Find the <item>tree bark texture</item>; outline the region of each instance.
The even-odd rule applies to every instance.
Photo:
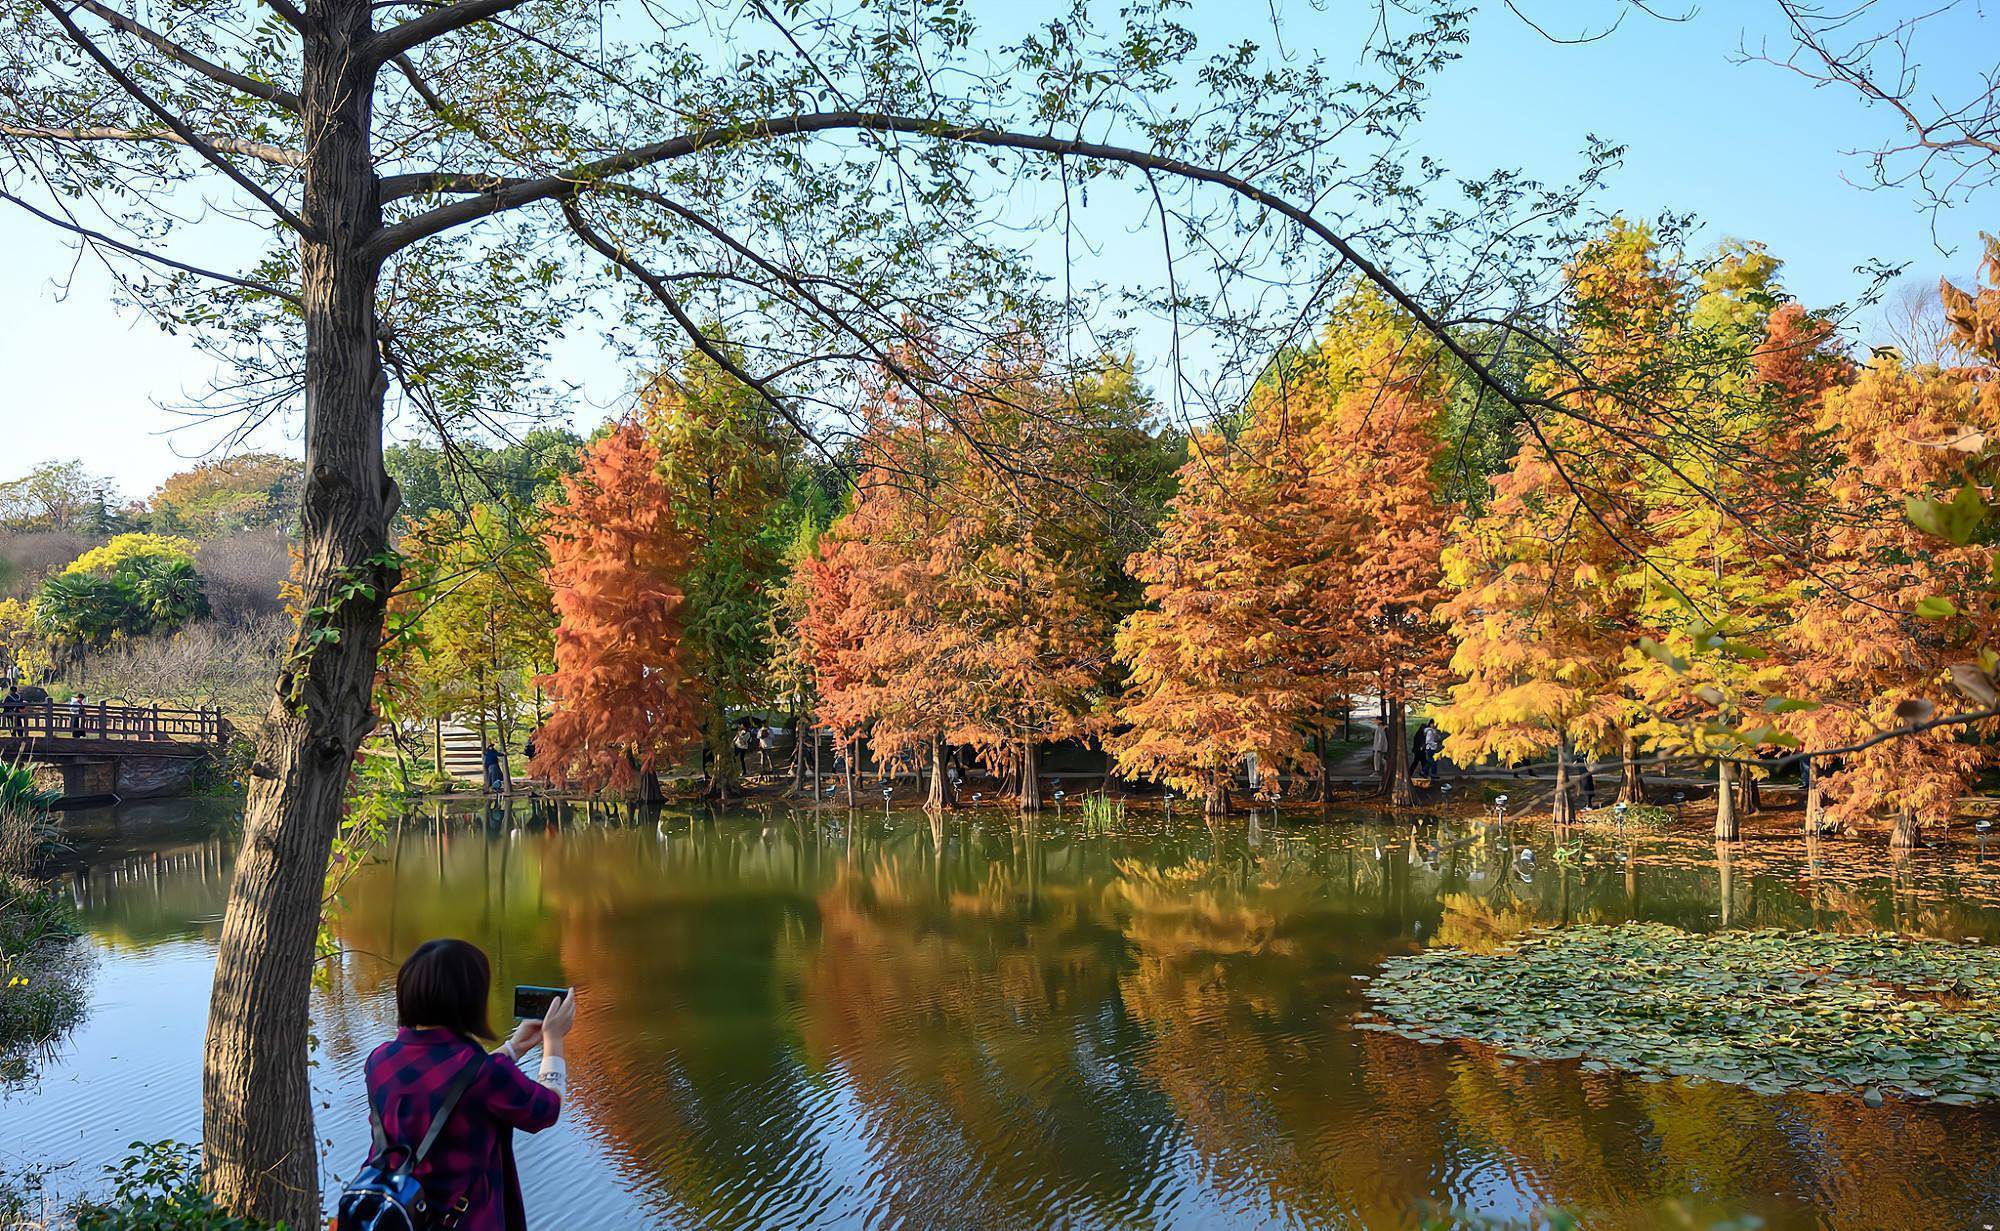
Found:
[[[1621,769],[1620,788],[1617,801],[1632,806],[1644,804],[1647,800],[1642,767],[1639,760],[1638,740],[1629,730],[1623,734],[1621,749]]]
[[[935,811],[951,806],[954,801],[945,766],[945,746],[943,737],[932,737],[930,751],[930,779],[925,801],[926,808]]]
[[[320,1209],[307,1057],[310,978],[328,863],[356,750],[374,723],[371,702],[385,599],[398,574],[385,555],[398,497],[382,459],[381,422],[386,384],[375,323],[379,261],[363,250],[382,217],[370,151],[372,75],[358,49],[369,36],[370,6],[362,0],[318,2],[303,34],[302,179],[300,282],[305,340],[305,478],[300,527],[302,619],[258,736],[241,845],[218,946],[203,1067],[203,1182],[210,1195],[235,1214],[304,1228],[319,1225]]]
[[[1891,836],[1890,847],[1896,850],[1908,850],[1917,849],[1920,845],[1920,827],[1914,812],[1904,809],[1898,811]]]
[[[1569,779],[1569,764],[1566,740],[1559,739],[1556,748],[1556,769],[1552,808],[1552,820],[1557,827],[1567,827],[1575,822],[1575,804]]]
[[[1717,766],[1717,780],[1716,803],[1713,837],[1719,841],[1737,841],[1740,835],[1740,825],[1737,811],[1733,767],[1729,761],[1718,761]]]
[[[1406,712],[1406,703],[1399,699],[1387,701],[1387,748],[1385,762],[1385,772],[1391,805],[1398,808],[1412,807],[1415,802],[1410,772]]]

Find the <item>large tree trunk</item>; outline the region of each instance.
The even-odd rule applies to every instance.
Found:
[[[385,382],[378,349],[375,303],[379,265],[362,247],[380,226],[380,205],[370,159],[372,78],[358,49],[369,33],[370,5],[360,0],[318,0],[302,39],[302,218],[312,234],[300,240],[300,282],[305,343],[304,487],[300,526],[301,623],[258,736],[242,839],[218,945],[203,1066],[203,1181],[208,1192],[234,1214],[306,1228],[320,1225],[320,1205],[307,1057],[310,980],[327,867],[356,750],[374,723],[371,705],[384,602],[398,575],[384,560],[398,495],[384,468],[380,435]]]
[[[1566,739],[1559,739],[1556,748],[1556,770],[1552,809],[1552,821],[1558,827],[1567,827],[1575,822],[1575,809],[1569,779],[1569,765]]]
[[[1617,802],[1633,806],[1646,803],[1646,790],[1636,737],[1629,730],[1623,733],[1621,748],[1621,773],[1620,786]]]
[[[931,742],[931,758],[930,779],[925,805],[927,809],[940,810],[955,803],[945,768],[944,741],[942,737],[934,737]]]
[[[707,792],[709,798],[725,803],[734,797],[737,786],[746,767],[740,763],[739,757],[744,756],[735,749],[733,741],[734,735],[723,707],[717,706],[709,714],[705,739],[710,755],[709,761],[710,771]]]
[[[1042,805],[1039,772],[1038,746],[1031,738],[1022,742],[1020,758],[1021,770],[1018,800],[1020,810],[1024,812],[1040,812]]]
[[[1388,736],[1385,764],[1385,778],[1392,807],[1402,808],[1414,806],[1414,791],[1410,776],[1406,711],[1406,703],[1400,699],[1388,700],[1386,720]]]
[[[1897,812],[1889,846],[1895,850],[1906,850],[1917,849],[1920,845],[1920,828],[1914,813],[1907,809],[1902,809]]]
[[[1747,767],[1738,767],[1735,772],[1738,791],[1738,812],[1741,817],[1757,816],[1761,811],[1761,795],[1756,777]]]
[[[1733,766],[1731,762],[1725,760],[1717,762],[1717,782],[1716,805],[1713,835],[1717,841],[1737,841],[1740,835],[1733,778]]]
[[[1211,817],[1229,815],[1231,808],[1228,771],[1217,771],[1209,776],[1203,796],[1204,815]]]
[[[1808,784],[1805,795],[1804,829],[1808,836],[1818,836],[1824,832],[1825,824],[1825,807],[1822,787],[1816,779]]]

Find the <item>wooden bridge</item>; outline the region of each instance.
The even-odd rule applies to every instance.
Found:
[[[184,787],[203,758],[226,743],[232,730],[219,710],[44,701],[11,703],[0,707],[0,762],[46,764],[62,769],[65,802],[171,795]]]

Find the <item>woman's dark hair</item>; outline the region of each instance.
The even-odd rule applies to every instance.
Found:
[[[494,1038],[487,1018],[491,974],[488,959],[478,947],[459,939],[436,939],[421,944],[399,968],[396,981],[397,1017],[399,1027],[445,1027],[475,1038]]]

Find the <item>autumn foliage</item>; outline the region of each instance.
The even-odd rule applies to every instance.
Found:
[[[1042,749],[1063,741],[1104,748],[1118,777],[1161,784],[1219,813],[1245,788],[1266,797],[1329,790],[1327,746],[1359,704],[1390,738],[1376,789],[1396,806],[1415,802],[1406,724],[1426,708],[1447,734],[1450,761],[1551,764],[1550,810],[1570,822],[1582,774],[1617,759],[1621,799],[1642,799],[1648,763],[1712,777],[1719,840],[1760,805],[1758,784],[1810,761],[1809,827],[1892,824],[1899,845],[1942,822],[1989,758],[1976,721],[1942,717],[1991,691],[2000,600],[1988,525],[2000,412],[1994,336],[2000,290],[1942,288],[1963,367],[1912,364],[1891,353],[1857,366],[1836,323],[1788,298],[1775,256],[1736,241],[1697,257],[1672,249],[1649,227],[1615,219],[1568,262],[1561,297],[1530,347],[1501,330],[1484,342],[1537,406],[1497,427],[1477,414],[1490,392],[1398,309],[1364,288],[1341,293],[1313,344],[1276,360],[1233,415],[1180,437],[1158,429],[1128,361],[1063,368],[1028,334],[987,340],[970,367],[918,328],[859,387],[866,411],[845,488],[809,482],[770,407],[702,357],[689,357],[647,386],[641,415],[593,444],[541,531],[557,627],[536,768],[561,782],[620,789],[707,744],[721,767],[736,716],[788,710],[829,729],[848,759],[924,780],[929,804],[948,805],[966,752],[1031,810],[1043,804]],[[525,636],[512,657],[533,657],[534,585],[518,620],[505,567],[430,616],[435,692],[500,693],[479,671],[480,645]],[[478,572],[478,545],[503,529],[490,516],[418,526],[430,573]]]
[[[538,733],[534,771],[560,783],[624,790],[685,752],[701,731],[698,694],[689,675],[683,634],[684,582],[690,547],[674,524],[656,453],[639,425],[627,421],[588,448],[581,472],[564,480],[562,497],[552,510],[546,536],[551,594],[558,619],[554,650],[556,670],[543,681],[554,709]]]

